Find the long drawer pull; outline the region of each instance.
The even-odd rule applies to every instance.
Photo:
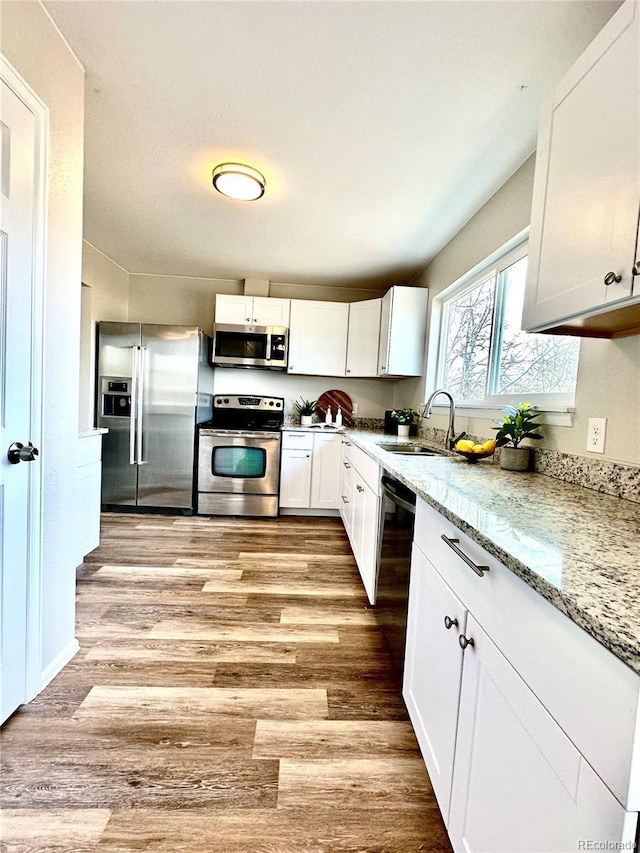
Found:
[[[485,572],[490,570],[490,566],[480,566],[476,564],[458,547],[459,539],[455,538],[448,538],[445,534],[441,534],[441,539],[466,563],[478,576],[483,577]]]

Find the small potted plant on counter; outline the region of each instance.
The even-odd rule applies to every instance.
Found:
[[[308,426],[312,424],[313,415],[316,411],[317,407],[316,401],[307,400],[302,397],[300,400],[295,402],[295,408],[300,417],[300,424],[303,426]]]
[[[397,423],[398,437],[407,437],[409,434],[411,425],[413,424],[415,418],[419,418],[419,413],[411,408],[404,408],[391,411],[391,416]]]
[[[529,469],[530,446],[521,446],[521,442],[526,439],[540,440],[543,436],[535,430],[541,425],[534,420],[538,414],[537,408],[528,403],[520,403],[517,407],[509,406],[504,407],[505,415],[499,426],[492,428],[497,430],[496,437],[496,446],[501,448],[500,459],[500,467],[506,470],[517,471],[525,471]]]

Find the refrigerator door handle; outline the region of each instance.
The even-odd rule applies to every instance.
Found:
[[[137,395],[138,383],[139,379],[138,374],[138,353],[139,347],[133,345],[132,350],[132,359],[131,374],[132,378],[131,399],[131,408],[129,430],[129,465],[136,465],[136,455],[135,451],[136,445],[136,417]]]
[[[147,347],[140,347],[139,350],[137,395],[136,416],[137,421],[136,442],[136,463],[140,465],[144,464],[143,451],[143,415],[144,393],[145,363]]]

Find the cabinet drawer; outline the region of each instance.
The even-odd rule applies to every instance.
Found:
[[[312,450],[314,437],[313,433],[300,431],[283,431],[282,436],[282,449],[303,449]]]
[[[600,644],[420,498],[417,503],[415,541],[422,551],[600,776],[627,809],[640,809],[640,733],[638,729],[640,678]],[[457,546],[476,564],[488,566],[490,570],[480,577],[442,540],[442,534],[458,541]]]
[[[345,437],[343,439],[343,461],[347,462],[354,467],[368,486],[377,496],[381,496],[380,467],[377,462],[370,457],[366,452],[357,447]]]

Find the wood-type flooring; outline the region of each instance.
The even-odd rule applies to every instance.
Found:
[[[0,831],[3,852],[50,851],[233,853],[402,853],[451,850],[384,642],[368,604],[340,520],[322,518],[238,519],[107,514],[103,516],[101,544],[78,572],[77,605],[79,653],[34,702],[20,708],[4,726],[1,734]]]

